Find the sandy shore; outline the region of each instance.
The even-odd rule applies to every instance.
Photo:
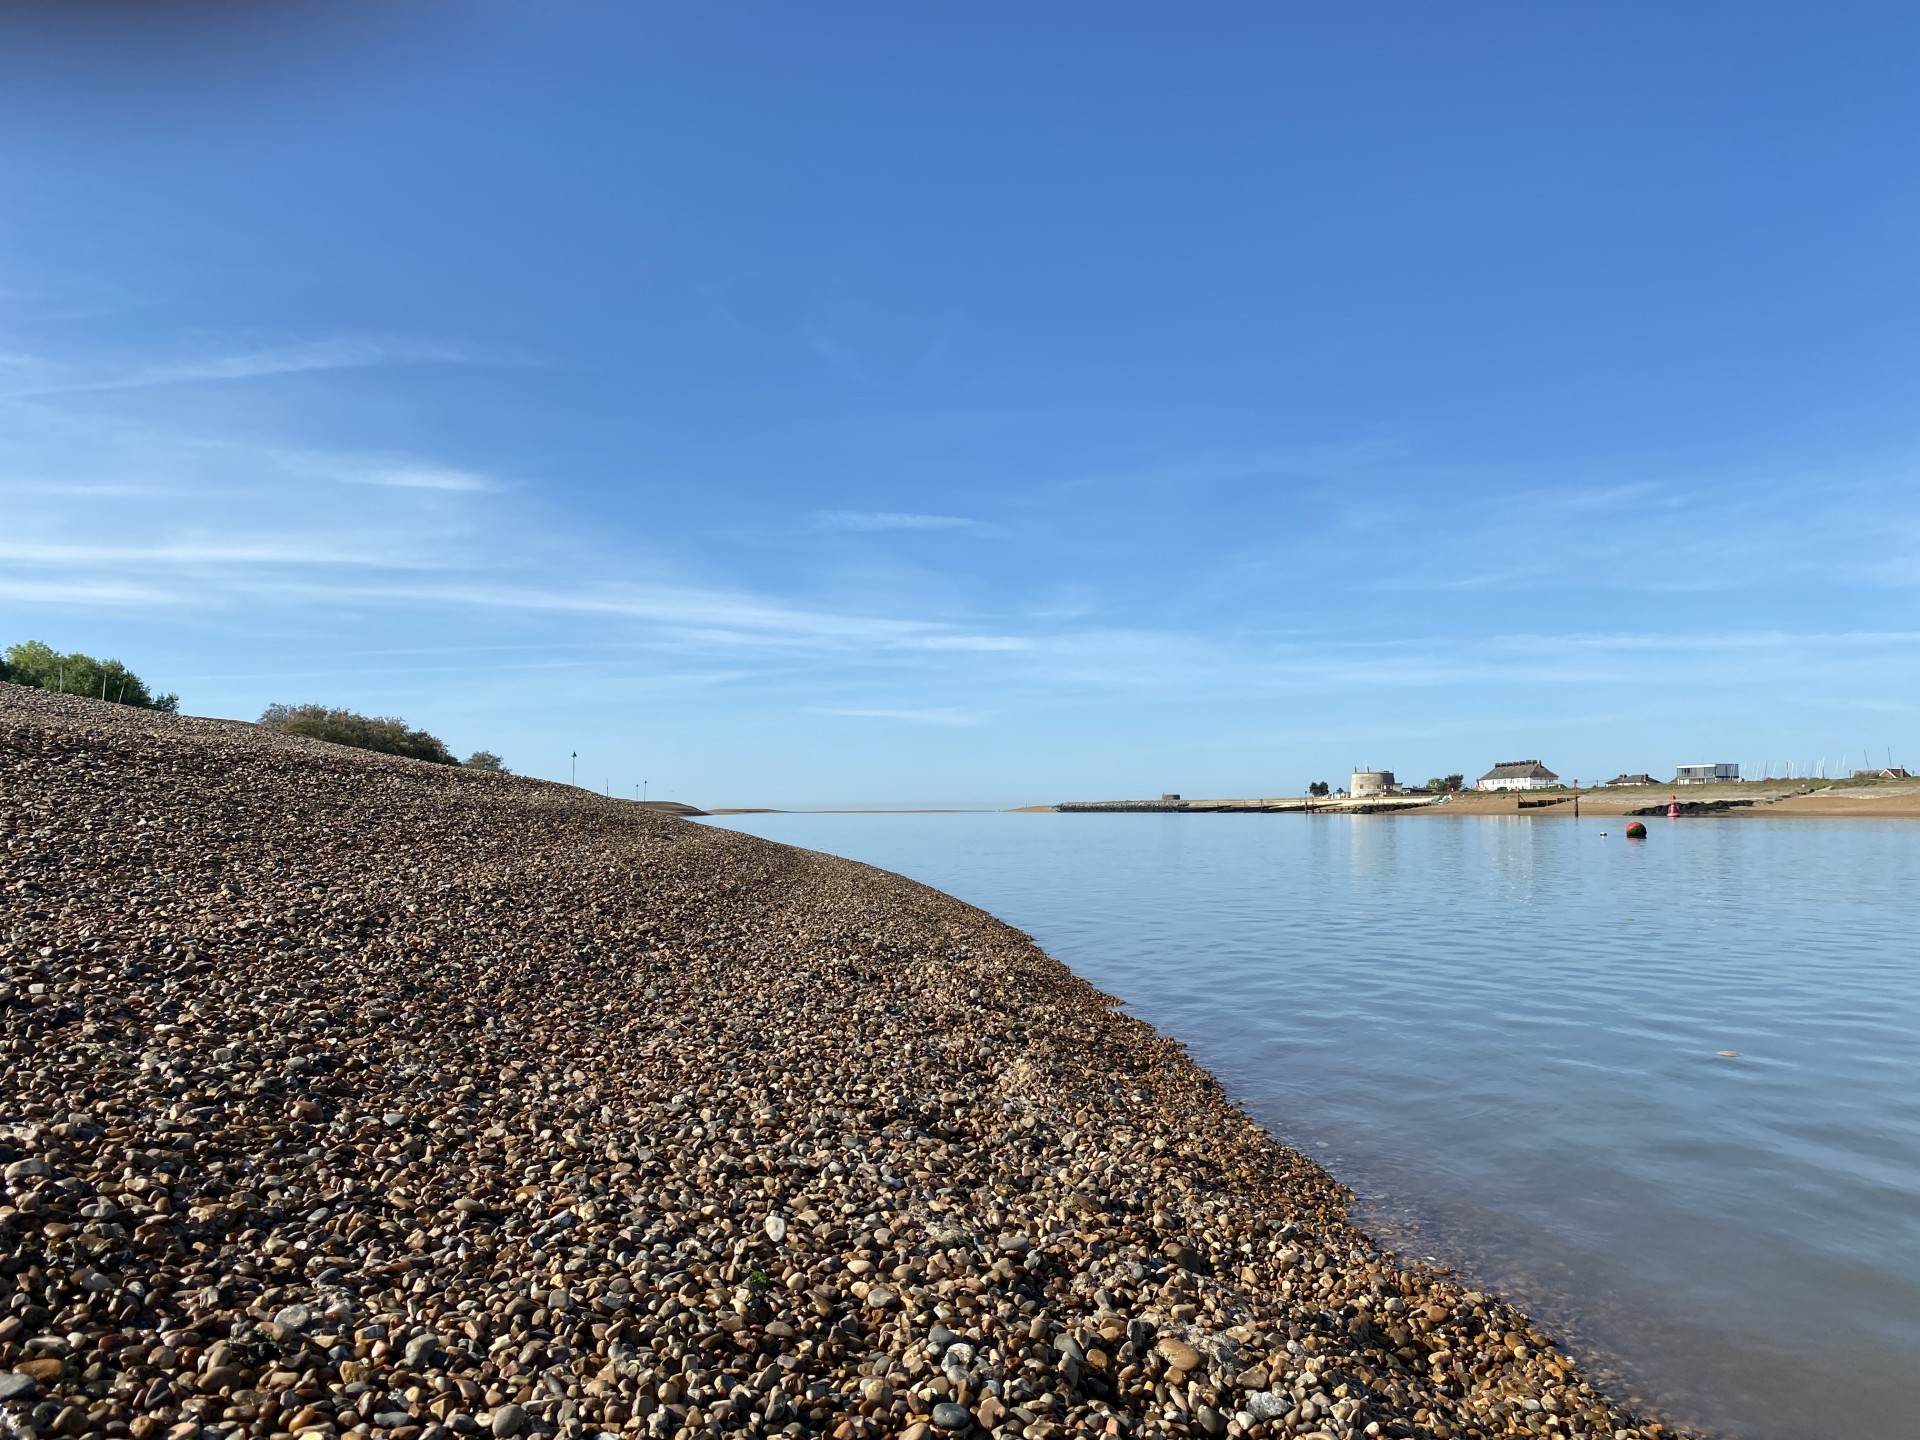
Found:
[[[1831,782],[1813,781],[1676,787],[1666,786],[1584,790],[1578,794],[1580,816],[1623,816],[1650,806],[1663,807],[1674,797],[1687,806],[1728,802],[1725,818],[1766,817],[1841,817],[1920,818],[1920,782]],[[1457,795],[1446,804],[1409,812],[1423,814],[1516,814],[1538,819],[1572,815],[1573,801],[1559,792],[1484,794],[1469,792]],[[1521,801],[1557,800],[1557,804],[1521,808]]]
[[[1745,816],[1920,819],[1920,781],[1773,781],[1731,785],[1627,787],[1578,791],[1580,816],[1624,816],[1651,806],[1665,807],[1671,797],[1691,806],[1727,802],[1724,819]],[[1311,808],[1322,814],[1353,813],[1356,807],[1369,815],[1508,815],[1544,819],[1572,817],[1574,810],[1572,791],[1479,793],[1468,790],[1440,803],[1417,797],[1391,797],[1362,801],[1314,801]],[[1308,808],[1305,798],[1191,800],[1186,803],[1205,813],[1237,809]],[[1021,806],[1004,813],[1057,813],[1056,805]]]
[[[0,994],[8,1055],[0,1085],[1,1425],[10,1435],[192,1440],[746,1434],[1079,1436],[1654,1435],[1605,1401],[1524,1316],[1446,1276],[1383,1255],[1348,1221],[1343,1189],[1253,1125],[1185,1055],[991,916],[896,876],[539,782],[387,759],[219,722],[178,719],[0,685]]]

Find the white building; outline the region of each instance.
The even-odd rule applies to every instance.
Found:
[[[1674,785],[1707,784],[1721,782],[1736,782],[1740,780],[1739,767],[1736,763],[1691,764],[1676,766]]]
[[[1558,776],[1535,759],[1510,762],[1500,762],[1475,782],[1475,788],[1480,791],[1531,790],[1551,788],[1559,784]]]

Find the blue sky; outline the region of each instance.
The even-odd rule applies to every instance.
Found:
[[[1920,701],[1920,265],[1918,13],[1908,6],[1146,5],[678,7],[481,1],[407,7],[11,7],[0,48],[0,635],[117,655],[197,713],[249,718],[273,700],[392,712],[530,773],[670,796],[705,804],[1014,803],[1155,793],[1284,794],[1366,763],[1418,778],[1528,755],[1584,780],[1700,759],[1804,764],[1907,751]]]

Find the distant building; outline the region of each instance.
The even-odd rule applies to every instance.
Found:
[[[1684,785],[1736,782],[1740,779],[1739,768],[1737,764],[1723,762],[1710,764],[1693,764],[1677,766],[1673,784]]]
[[[1162,802],[1179,802],[1182,798],[1179,793],[1169,792],[1163,792],[1160,797]]]
[[[1904,766],[1853,771],[1853,778],[1858,779],[1872,778],[1902,780],[1914,778]]]
[[[1623,773],[1604,783],[1603,787],[1644,786],[1650,786],[1656,783],[1648,773]]]
[[[1535,759],[1513,762],[1500,762],[1475,782],[1475,788],[1480,791],[1531,790],[1551,788],[1559,784],[1559,777]]]
[[[1352,773],[1350,791],[1351,797],[1356,799],[1394,794],[1396,787],[1394,774],[1390,771],[1358,771]]]

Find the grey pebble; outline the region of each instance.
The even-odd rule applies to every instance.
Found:
[[[32,1398],[38,1389],[33,1377],[15,1372],[0,1373],[0,1401]]]

